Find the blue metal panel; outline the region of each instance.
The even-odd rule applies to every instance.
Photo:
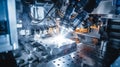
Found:
[[[16,14],[16,7],[15,0],[7,0],[7,5],[8,9],[7,7],[8,11],[8,21],[9,19],[8,23],[9,21],[10,34],[10,44],[12,45],[13,49],[17,49],[18,47],[18,42],[17,31],[17,27]]]
[[[116,0],[116,5],[119,6],[120,6],[120,0]]]
[[[17,32],[16,21],[16,11],[15,4],[15,0],[0,0],[0,52],[4,52],[16,49],[17,48],[18,48]]]
[[[0,20],[5,20],[6,18],[6,4],[5,0],[0,0]]]
[[[120,57],[110,66],[113,67],[120,67]]]

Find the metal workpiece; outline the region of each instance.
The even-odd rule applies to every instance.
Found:
[[[63,28],[59,28],[62,29],[59,31],[61,32],[57,34],[53,34],[51,35],[47,33],[46,34],[43,32],[44,35],[42,35],[38,33],[34,33],[34,35],[28,36],[24,36],[20,38],[19,42],[20,42],[22,47],[21,52],[21,56],[16,58],[16,60],[20,61],[18,63],[22,60],[20,59],[23,59],[22,62],[24,59],[24,61],[25,62],[18,65],[22,66],[27,65],[30,63],[23,58],[30,59],[26,56],[30,56],[34,58],[30,60],[33,60],[31,61],[40,62],[46,62],[46,63],[52,60],[65,55],[70,53],[74,51],[76,51],[77,44],[73,40],[69,39],[71,37],[67,35],[69,34],[64,33],[64,31],[65,31],[70,33],[72,33],[68,31],[70,30],[67,31],[67,28],[66,30],[63,26]]]

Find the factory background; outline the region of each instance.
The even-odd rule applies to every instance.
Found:
[[[0,67],[120,67],[120,0],[0,0]]]

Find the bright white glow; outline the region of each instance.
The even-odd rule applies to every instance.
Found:
[[[56,45],[54,46],[58,48],[64,45],[70,44],[74,42],[75,41],[70,40],[72,39],[65,38],[65,36],[58,34],[60,35],[56,35],[52,37],[42,40],[43,43],[51,45]]]
[[[19,46],[15,43],[13,43],[13,49],[15,50],[19,48]]]
[[[25,35],[25,30],[20,30],[19,33],[21,35]]]
[[[40,34],[35,34],[34,39],[35,40],[39,41],[37,42],[42,42],[44,44],[53,45],[58,48],[62,46],[74,43],[76,41],[70,40],[72,39],[67,38],[68,34],[73,31],[71,28],[67,28],[63,26],[61,26],[60,29],[60,33],[59,34],[55,34],[51,37],[46,38],[44,39],[40,38]]]
[[[60,33],[58,34],[56,34],[51,37],[44,39],[39,39],[41,38],[37,35],[36,34],[34,40],[39,40],[39,42],[41,42],[45,44],[52,45],[53,45],[58,48],[64,45],[66,45],[74,43],[76,41],[74,41],[70,39],[65,37],[69,34],[67,33],[69,33],[73,31],[72,29],[64,27],[65,26],[61,26],[60,29]]]
[[[34,40],[37,41],[39,41],[40,37],[40,35],[39,34],[35,34],[34,36]]]
[[[60,33],[61,35],[65,36],[69,33],[74,31],[70,28],[67,28],[63,26],[61,26],[60,30],[61,28]]]
[[[17,24],[17,28],[22,28],[22,24]]]
[[[58,35],[54,37],[53,40],[54,43],[57,44],[58,47],[60,47],[64,45],[73,43],[74,41],[71,40],[67,38],[64,38],[66,37],[62,35]]]

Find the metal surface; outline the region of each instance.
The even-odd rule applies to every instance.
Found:
[[[38,20],[42,20],[44,17],[44,8],[41,6],[32,6],[31,9],[31,14],[32,18]]]
[[[13,50],[18,48],[18,39],[17,32],[17,28],[16,23],[17,25],[16,16],[16,9],[15,4],[16,6],[15,1],[16,0],[10,0],[12,1],[8,0],[7,0],[7,4],[8,12],[8,19],[10,30],[9,29],[10,34],[9,32],[10,36],[10,45],[12,45],[13,49],[12,47]]]
[[[10,44],[9,35],[0,35],[0,52],[3,52],[12,50],[12,46]]]
[[[90,45],[87,45],[79,44],[77,48],[78,48],[77,51],[71,53],[64,56],[58,58],[54,60],[50,61],[47,63],[42,63],[37,66],[38,67],[44,67],[42,66],[47,67],[97,67],[95,66],[100,67],[100,65],[97,61],[96,63],[97,59],[95,56],[96,56],[96,53],[93,52],[95,52],[93,47],[90,47]],[[91,49],[87,52],[86,53],[86,49]],[[90,50],[91,53],[89,53]],[[93,54],[95,55],[92,55]]]
[[[110,66],[112,67],[119,67],[120,65],[120,57],[118,57],[116,61]]]
[[[0,32],[4,32],[2,33],[4,34],[0,35],[0,41],[1,39],[0,44],[0,52],[4,52],[16,49],[18,48],[18,41],[17,34],[16,19],[16,11],[15,4],[15,0],[10,0],[12,1],[6,0],[2,0],[0,1],[4,4],[1,5],[2,8],[2,5],[4,9],[3,10],[4,12],[1,11],[1,13],[4,13],[0,15],[3,16],[0,20],[1,22],[0,23],[3,23],[1,24],[1,28],[2,30]]]
[[[1,0],[0,3],[0,10],[1,8],[0,15],[0,20],[5,20],[7,16],[6,15],[6,8],[5,10],[6,4],[5,6],[6,2]]]
[[[101,1],[97,8],[94,9],[92,13],[93,14],[113,14],[115,9],[113,5],[112,6],[113,1],[111,0],[104,0],[106,1]]]
[[[52,67],[74,67],[72,66],[76,67],[77,66],[73,63],[75,62],[73,59],[74,56],[75,58],[74,53],[72,53],[72,54],[66,55],[62,57],[58,58],[47,63],[46,67],[49,67],[47,66]],[[71,55],[73,54],[73,56]],[[79,63],[80,63],[80,62],[79,61]],[[38,65],[38,67],[39,67],[39,66]]]

